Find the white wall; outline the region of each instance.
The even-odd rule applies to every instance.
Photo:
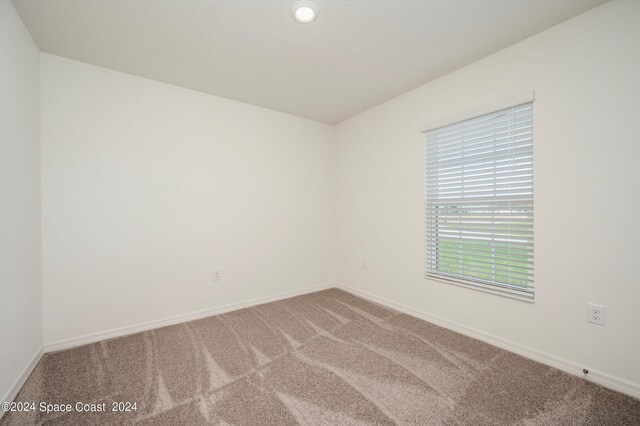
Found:
[[[21,374],[42,345],[40,258],[40,145],[39,52],[31,37],[9,1],[0,1],[0,401],[4,401]]]
[[[376,107],[336,126],[338,187],[339,282],[407,306],[634,383],[640,384],[638,357],[640,350],[640,288],[637,271],[640,258],[640,77],[640,1],[623,0],[607,3],[560,25]],[[423,137],[418,131],[423,124],[534,89],[537,93],[534,109],[535,259],[536,301],[531,304],[423,278],[424,264],[424,166]],[[587,302],[603,303],[607,308],[607,326],[585,323]],[[369,270],[362,270],[362,258],[369,260]]]
[[[42,58],[42,160],[44,331],[45,342],[51,342],[308,287],[326,284],[335,280],[333,202],[330,180],[332,126],[45,54]],[[213,268],[222,269],[223,281],[213,283]]]

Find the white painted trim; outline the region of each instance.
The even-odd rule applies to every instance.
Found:
[[[343,284],[336,284],[338,288],[363,298],[398,311],[418,318],[490,344],[549,366],[590,381],[608,388],[631,396],[640,399],[640,385],[608,374],[592,370],[587,367],[578,364],[519,344],[479,330],[425,312],[358,289],[353,288]],[[583,375],[583,368],[587,368],[590,372]]]
[[[117,337],[120,337],[140,332],[199,319],[257,305],[276,301],[296,296],[315,292],[335,287],[335,284],[330,283],[322,285],[306,288],[236,303],[229,304],[221,306],[178,315],[108,330],[98,332],[76,337],[50,342],[44,343],[44,352],[47,353],[66,349]]]
[[[487,105],[486,105],[451,116],[431,121],[427,123],[420,128],[420,132],[422,133],[453,124],[462,121],[511,107],[534,101],[535,99],[535,91],[529,91],[518,95]]]
[[[499,337],[425,312],[343,284],[333,284],[327,284],[278,294],[273,296],[265,297],[175,316],[73,338],[51,342],[44,344],[44,353],[70,348],[111,338],[118,337],[215,315],[261,304],[275,301],[336,287],[355,295],[393,309],[474,338],[568,373],[588,380],[603,386],[640,399],[640,385],[608,374],[591,370],[586,376],[581,372],[584,367],[574,362],[526,347],[519,344]],[[43,349],[40,348],[6,396],[3,401],[12,401],[43,354]]]
[[[528,303],[534,303],[535,297],[533,293],[528,293],[520,292],[506,288],[502,288],[498,286],[491,286],[469,280],[469,281],[461,279],[449,278],[445,276],[440,276],[433,273],[427,273],[424,278],[433,281],[452,285],[477,291],[480,291]]]
[[[44,353],[42,345],[36,351],[32,357],[27,365],[5,395],[0,399],[0,402],[10,402],[14,400],[29,376],[32,372],[42,357]],[[1,408],[0,410],[0,420],[5,413]]]

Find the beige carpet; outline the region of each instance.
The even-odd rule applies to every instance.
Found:
[[[38,424],[55,425],[193,425],[216,424],[285,425],[301,424],[322,425],[408,424],[419,425],[579,425],[640,425],[639,401],[451,331],[368,302],[340,290],[333,289],[216,316],[46,355],[26,383],[16,400],[57,403],[106,403],[107,413],[7,413],[0,422],[1,426]],[[111,404],[116,401],[137,402],[137,412],[111,413]]]

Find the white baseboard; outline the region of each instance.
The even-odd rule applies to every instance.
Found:
[[[14,383],[5,395],[1,399],[0,397],[0,402],[9,402],[13,401],[24,384],[29,376],[44,354],[43,348],[41,345],[36,351],[32,357],[27,365],[20,374]],[[0,408],[0,420],[5,412]]]
[[[589,369],[588,374],[583,374],[584,366],[519,344],[479,330],[406,306],[376,295],[341,284],[335,286],[353,294],[398,311],[404,313],[482,341],[541,363],[598,384],[611,389],[631,396],[640,399],[640,384],[633,383],[627,380]]]
[[[396,310],[477,339],[568,373],[631,396],[640,399],[640,385],[608,374],[589,369],[589,373],[585,375],[582,371],[584,367],[574,362],[557,357],[519,344],[499,337],[425,312],[364,291],[353,288],[343,284],[329,284],[322,285],[283,293],[275,295],[174,316],[166,318],[99,332],[77,337],[45,343],[44,348],[44,353],[66,349],[103,340],[127,335],[220,314],[244,308],[336,287],[356,295]],[[40,349],[6,396],[5,401],[13,399],[43,354],[43,349]]]
[[[45,343],[44,348],[45,353],[67,349],[112,338],[128,335],[203,318],[257,305],[271,302],[336,287],[335,284],[329,283],[323,285],[306,288],[278,294],[271,296],[258,298],[247,301],[225,305],[208,309],[173,316],[113,329],[98,332],[76,337]]]

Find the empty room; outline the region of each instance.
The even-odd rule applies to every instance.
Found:
[[[640,226],[632,224],[640,217],[640,0],[0,0],[0,426],[42,425],[640,425]]]

